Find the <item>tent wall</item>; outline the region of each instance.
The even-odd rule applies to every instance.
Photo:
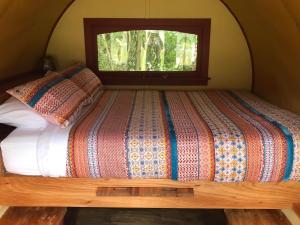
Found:
[[[61,19],[53,34],[48,47],[48,53],[55,56],[62,67],[69,65],[75,61],[85,61],[84,37],[83,26],[82,22],[84,17],[101,17],[116,18],[116,17],[147,18],[212,18],[212,24],[209,75],[212,79],[209,83],[208,88],[229,88],[250,90],[252,83],[252,76],[251,59],[246,40],[237,22],[228,9],[218,0],[163,0],[153,0],[149,1],[131,0],[126,1],[112,0],[108,1],[104,0],[92,0],[88,1],[82,0],[76,0]]]
[[[224,0],[235,13],[245,30],[251,46],[253,54],[255,71],[254,86],[254,93],[279,106],[293,111],[300,114],[300,32],[300,0],[250,0],[246,1],[234,0]]]
[[[300,80],[300,0],[290,0],[222,0],[232,11],[236,16],[244,29],[253,53],[254,63],[254,92],[258,95],[275,104],[300,114],[300,90],[299,86]],[[0,25],[1,29],[0,46],[0,80],[14,75],[34,69],[40,57],[44,55],[44,50],[47,46],[47,41],[56,20],[72,0],[55,0],[51,1],[41,0],[1,0],[0,5]],[[170,17],[201,16],[197,13],[205,10],[210,1],[205,0],[197,1],[201,6],[200,8],[190,7],[185,1],[175,0],[167,7],[161,7],[162,1],[155,0],[135,1],[138,5],[130,8],[130,2],[135,0],[119,1],[126,5],[116,8],[114,14],[104,12],[103,16],[126,17],[122,12],[129,11],[131,16],[151,16],[151,11],[153,17],[160,17],[166,13]],[[64,19],[59,22],[55,33],[57,32]],[[73,54],[82,54],[81,49]],[[63,17],[68,17],[69,9]],[[212,62],[211,67],[218,65]],[[79,5],[80,1],[87,2],[83,0],[77,0]],[[210,76],[217,76],[213,72]],[[240,67],[247,65],[241,63]],[[115,1],[110,1],[113,6]],[[152,8],[159,6],[157,10]],[[223,38],[219,35],[218,39]]]
[[[36,66],[41,56],[43,56],[48,39],[50,33],[56,20],[71,0],[22,0],[0,0],[0,26],[1,30],[0,41],[0,79],[5,79],[11,76],[33,70]]]

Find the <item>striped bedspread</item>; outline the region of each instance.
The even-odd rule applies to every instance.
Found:
[[[70,133],[68,154],[67,171],[68,176],[75,177],[112,178],[167,178],[186,181],[193,180],[207,180],[219,182],[240,182],[244,181],[261,182],[293,180],[300,180],[300,117],[284,110],[280,109],[261,100],[248,92],[212,91],[183,92],[177,91],[120,91],[110,90],[102,93],[86,114],[74,125]]]

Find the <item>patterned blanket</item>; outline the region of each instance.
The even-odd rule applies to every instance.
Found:
[[[219,182],[240,182],[245,181],[262,182],[290,180],[300,180],[300,117],[294,114],[278,108],[263,101],[248,92],[210,91],[185,92],[175,91],[116,91],[112,90],[103,92],[98,99],[73,127],[70,133],[69,142],[67,170],[68,176],[77,177],[110,178],[169,178],[177,180],[207,180]]]

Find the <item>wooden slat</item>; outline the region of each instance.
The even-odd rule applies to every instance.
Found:
[[[0,206],[0,219],[2,217],[9,207],[7,206]]]
[[[6,212],[0,220],[0,225],[60,225],[66,212],[66,208],[35,208],[15,207],[10,207]]]
[[[291,224],[288,220],[285,215],[278,210],[236,210],[226,209],[225,212],[229,225],[291,225]]]
[[[17,206],[68,206],[91,207],[124,207],[129,208],[133,207],[144,208],[248,208],[254,208],[259,209],[263,208],[270,209],[291,208],[294,203],[300,203],[300,197],[299,193],[300,187],[300,183],[293,182],[279,183],[226,183],[204,182],[193,182],[185,183],[168,180],[128,180],[106,179],[61,178],[23,177],[4,177],[0,178],[0,205]],[[97,190],[102,187],[141,187],[184,188],[194,188],[194,197],[129,197],[109,197],[97,196]]]
[[[153,187],[101,187],[97,189],[97,196],[107,197],[112,196],[118,196],[129,197],[127,196],[136,197],[194,197],[194,195],[193,188],[173,188]]]

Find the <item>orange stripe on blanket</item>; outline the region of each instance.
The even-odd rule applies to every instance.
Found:
[[[275,181],[280,181],[283,179],[286,165],[287,157],[287,143],[285,138],[283,134],[280,129],[268,121],[247,109],[238,102],[229,94],[225,92],[222,92],[222,96],[227,100],[233,104],[237,109],[248,115],[254,120],[259,123],[270,132],[272,139],[274,143],[274,150],[273,165],[271,177],[268,181],[277,182]]]
[[[233,122],[240,128],[245,138],[247,149],[247,166],[246,181],[252,181],[254,182],[259,180],[262,174],[262,170],[264,162],[263,155],[264,151],[261,144],[262,140],[260,135],[257,129],[239,116],[237,113],[230,109],[218,95],[217,92],[207,92],[207,94],[217,107]]]
[[[128,125],[134,103],[135,91],[122,91],[116,99],[112,107],[110,112],[105,119],[102,126],[98,132],[98,152],[99,162],[101,177],[106,178],[128,178],[128,171],[126,151],[125,144],[125,135]]]
[[[73,165],[71,165],[72,171],[72,176],[85,177],[89,177],[90,174],[87,151],[88,140],[87,135],[91,127],[94,123],[97,116],[104,110],[105,106],[110,99],[112,95],[112,91],[106,91],[103,95],[95,104],[91,110],[87,114],[88,116],[82,118],[82,120],[78,121],[72,129],[70,133],[69,142],[69,152],[73,154],[69,156],[71,163],[73,160]]]

